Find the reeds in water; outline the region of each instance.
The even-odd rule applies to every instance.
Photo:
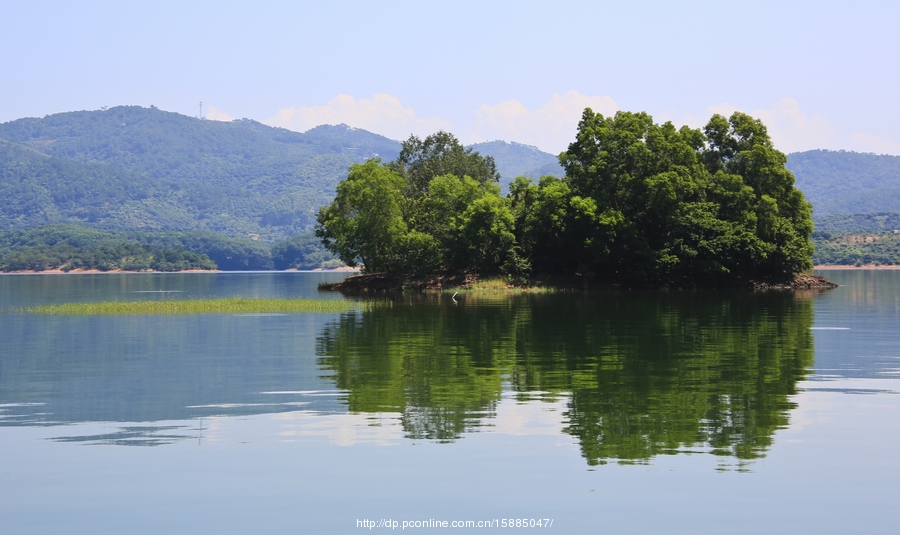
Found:
[[[510,294],[533,293],[554,293],[556,290],[550,287],[540,286],[528,286],[524,287],[511,285],[505,278],[499,277],[475,280],[466,287],[455,287],[442,290],[443,293],[452,293],[457,292],[461,294]]]

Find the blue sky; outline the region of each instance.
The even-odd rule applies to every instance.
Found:
[[[764,120],[778,148],[786,152],[819,148],[900,154],[898,82],[900,78],[900,4],[892,2],[585,2],[377,2],[108,2],[80,1],[61,2],[0,0],[0,122],[25,117],[119,105],[150,106],[196,116],[200,100],[209,119],[249,118],[302,132],[320,123],[345,123],[399,139],[445,128],[467,143],[497,139],[527,143],[555,154],[574,138],[577,121],[585,105],[608,115],[618,110],[647,111],[657,120],[702,127],[711,114],[742,110]]]

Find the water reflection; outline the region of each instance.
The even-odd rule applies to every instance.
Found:
[[[200,417],[248,415],[293,411],[300,407],[327,413],[345,411],[331,386],[319,376],[313,352],[315,335],[332,316],[321,314],[298,314],[268,317],[247,317],[234,315],[77,317],[12,314],[0,320],[0,426],[38,426],[93,422],[150,422],[187,420]],[[327,387],[329,396],[316,394]]]
[[[199,437],[197,421],[272,414],[297,416],[287,436],[302,437],[315,430],[347,440],[347,429],[376,422],[389,439],[454,442],[471,432],[564,433],[577,443],[587,463],[644,462],[657,455],[700,450],[743,460],[764,455],[777,429],[787,426],[792,397],[813,361],[813,337],[842,337],[862,330],[822,331],[826,327],[847,329],[845,320],[814,323],[811,294],[730,292],[631,292],[586,295],[565,294],[489,298],[472,295],[412,297],[384,302],[370,311],[345,314],[53,317],[6,312],[0,321],[0,427],[60,426],[61,441],[91,444],[167,444]],[[217,277],[180,280],[181,287],[164,277],[55,278],[23,277],[6,279],[6,296],[16,304],[58,300],[61,288],[69,300],[104,299],[161,289],[199,296],[266,288],[266,295],[307,295],[318,280],[261,274],[250,286],[218,287]],[[107,422],[102,429],[76,430],[72,424]],[[832,303],[836,293],[815,300]],[[86,285],[66,287],[77,278]]]
[[[656,455],[701,450],[745,460],[761,456],[772,443],[774,431],[787,426],[792,396],[813,362],[812,295],[784,293],[662,292],[591,295],[546,295],[491,299],[469,295],[457,304],[444,296],[397,300],[356,315],[346,315],[326,325],[317,341],[318,365],[329,372],[337,388],[347,391],[348,408],[355,413],[398,413],[407,438],[449,442],[492,422],[504,390],[511,390],[520,402],[564,400],[563,431],[577,439],[586,462],[593,465],[613,460],[642,463]]]

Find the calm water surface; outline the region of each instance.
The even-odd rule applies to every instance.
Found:
[[[318,282],[340,278],[340,274],[296,273],[65,275],[0,275],[0,533],[356,533],[366,521],[454,521],[551,520],[550,533],[895,533],[900,483],[900,271],[832,271],[823,273],[843,286],[828,292],[647,292],[499,297],[468,295],[381,299],[365,311],[335,314],[68,317],[25,314],[20,307],[57,302],[239,296],[344,298],[316,291]]]

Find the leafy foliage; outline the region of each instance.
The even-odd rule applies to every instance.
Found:
[[[398,158],[387,166],[405,178],[408,194],[413,196],[423,194],[434,177],[451,174],[459,177],[468,176],[479,183],[498,182],[500,175],[492,157],[483,157],[472,149],[463,147],[453,135],[442,130],[421,140],[415,135],[403,142]]]
[[[785,168],[786,156],[773,148],[763,123],[739,112],[727,119],[716,114],[702,132],[686,127],[676,130],[671,123],[656,125],[648,114],[623,112],[607,118],[586,109],[576,139],[560,157],[569,191],[556,200],[558,221],[579,219],[590,228],[567,260],[601,278],[658,284],[723,280],[738,277],[779,277],[811,268],[811,209],[800,191],[793,187],[793,175]],[[568,224],[556,227],[569,236],[585,232],[582,228]],[[544,187],[561,188],[549,180]]]
[[[423,140],[413,137],[405,143],[397,161],[385,165],[376,159],[352,167],[346,179],[338,184],[336,200],[319,211],[316,233],[330,250],[351,266],[362,263],[366,271],[396,274],[423,274],[442,270],[498,273],[514,254],[513,217],[495,182],[498,177],[492,160],[465,148],[450,134],[440,132]]]
[[[423,140],[413,137],[404,144],[397,161],[382,166],[377,159],[352,167],[349,176],[338,185],[336,201],[319,212],[317,232],[328,248],[352,265],[361,261],[367,271],[414,275],[439,269],[489,274],[501,271],[513,278],[524,278],[533,268],[542,273],[568,276],[576,273],[615,282],[657,285],[716,284],[739,278],[780,278],[811,268],[811,209],[785,166],[786,156],[773,148],[763,123],[741,113],[713,117],[703,131],[655,124],[649,114],[621,112],[607,119],[586,109],[576,139],[559,158],[566,174],[562,179],[547,175],[537,184],[523,176],[512,182],[507,199],[500,198],[494,162],[460,146],[452,136],[442,131]]]
[[[773,148],[762,123],[742,114],[713,118],[704,131],[655,124],[647,114],[621,113],[606,119],[587,110],[576,139],[560,161],[567,175],[562,178],[548,177],[537,182],[515,181],[507,199],[500,197],[497,181],[501,177],[495,159],[463,146],[450,133],[440,132],[421,140],[414,135],[401,144],[348,126],[320,126],[303,135],[245,120],[219,124],[152,109],[121,107],[94,112],[56,114],[42,119],[23,119],[0,125],[0,193],[8,200],[0,207],[0,223],[9,230],[67,223],[138,232],[127,239],[158,248],[180,249],[207,255],[223,269],[272,269],[276,264],[268,244],[309,232],[319,207],[331,200],[334,188],[349,166],[354,179],[337,188],[339,197],[318,213],[318,231],[330,248],[348,263],[365,262],[367,269],[410,274],[434,269],[503,273],[522,280],[532,269],[555,274],[582,274],[630,283],[677,284],[736,277],[777,276],[809,267],[809,208],[784,166],[785,156]],[[299,241],[277,247],[278,266],[310,266],[330,260]],[[519,165],[543,165],[544,155],[532,148],[512,144],[485,143],[482,148],[502,153],[507,170],[513,154],[524,154]],[[364,163],[376,155],[398,156],[388,165]]]
[[[317,235],[323,238],[325,245],[351,266],[355,266],[359,260],[371,271],[385,271],[390,272],[405,268],[397,263],[402,261],[399,248],[409,231],[402,212],[404,181],[398,174],[381,165],[379,160],[375,159],[362,164],[351,167],[348,177],[338,185],[336,198],[330,206],[322,208],[319,213]]]

